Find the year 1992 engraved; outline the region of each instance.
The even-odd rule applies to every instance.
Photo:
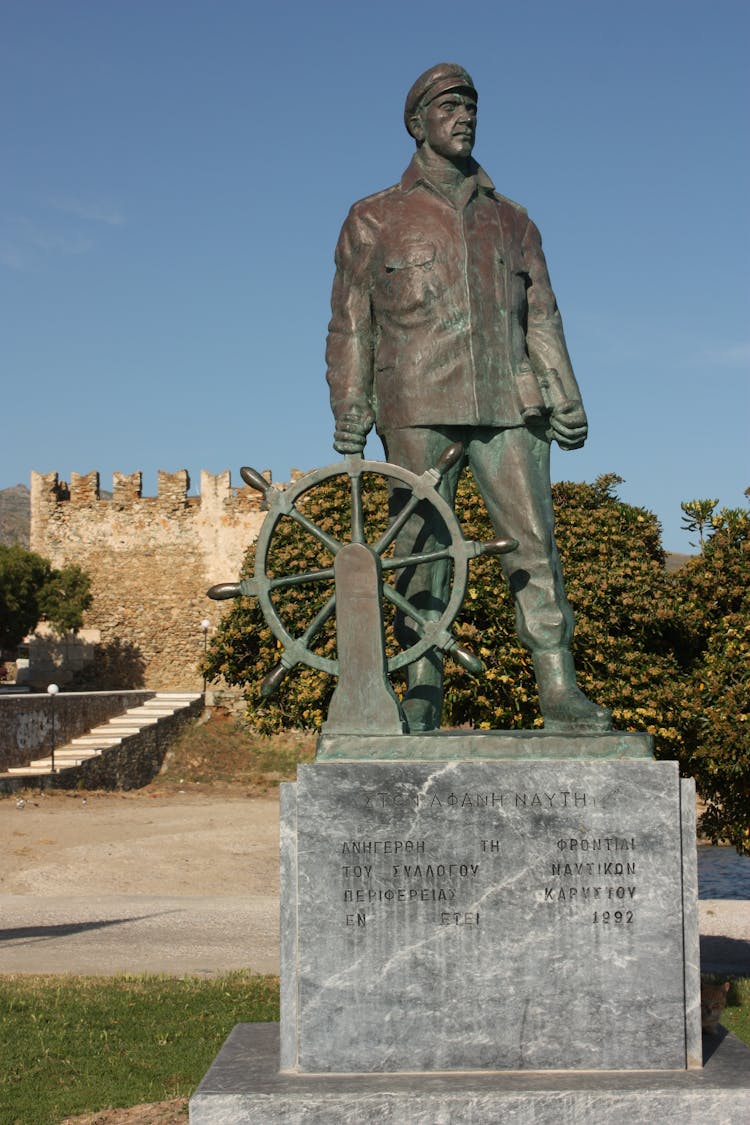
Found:
[[[595,911],[593,915],[593,924],[629,924],[633,922],[634,914],[633,910],[616,910],[614,911]]]

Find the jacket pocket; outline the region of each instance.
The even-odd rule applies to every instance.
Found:
[[[431,306],[439,295],[441,288],[435,269],[436,247],[431,243],[416,243],[394,249],[384,255],[382,273],[379,286],[384,307],[395,320]]]
[[[412,268],[420,268],[431,271],[435,257],[435,245],[430,243],[413,244],[386,255],[384,264],[386,273],[392,273],[396,271]]]

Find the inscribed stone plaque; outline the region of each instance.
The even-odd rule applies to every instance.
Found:
[[[685,977],[681,789],[676,762],[472,761],[447,762],[323,762],[300,766],[296,786],[285,786],[282,830],[287,850],[282,886],[282,928],[297,937],[282,943],[282,1067],[309,1073],[473,1069],[684,1069],[695,1028],[687,1027]],[[694,839],[684,842],[694,864]],[[290,855],[296,834],[296,865]]]

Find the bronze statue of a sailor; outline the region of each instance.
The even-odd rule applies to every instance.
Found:
[[[587,418],[572,368],[538,230],[523,207],[499,194],[487,174],[473,159],[478,96],[470,75],[459,65],[441,62],[420,76],[407,94],[404,119],[418,149],[398,184],[353,204],[338,241],[327,352],[327,374],[335,423],[334,447],[341,453],[361,453],[374,423],[389,461],[419,474],[436,462],[448,444],[461,441],[465,455],[444,477],[439,488],[452,504],[461,469],[468,462],[498,535],[518,539],[518,550],[501,558],[515,601],[519,638],[532,654],[546,729],[601,732],[611,726],[610,712],[590,701],[577,687],[571,651],[573,615],[565,594],[554,529],[549,470],[551,440],[568,450],[580,447],[587,437]],[[442,703],[442,656],[434,651],[410,666],[403,708],[411,731],[439,728]],[[402,591],[425,616],[440,616],[450,578],[447,563],[405,569],[398,580]],[[403,555],[440,546],[441,529],[414,516],[400,534],[396,550]],[[403,614],[396,623],[401,644],[413,641],[413,625]],[[394,515],[400,502],[397,490],[391,500]]]

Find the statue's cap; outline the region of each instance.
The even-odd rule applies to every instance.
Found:
[[[477,100],[478,96],[474,83],[467,71],[461,66],[455,63],[440,63],[426,70],[413,84],[406,97],[404,119],[407,130],[412,134],[411,121],[421,106],[429,103],[446,91],[458,88],[468,88]]]

